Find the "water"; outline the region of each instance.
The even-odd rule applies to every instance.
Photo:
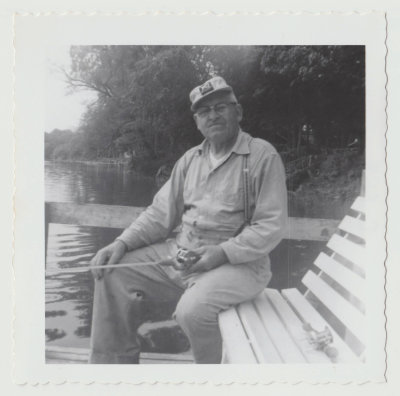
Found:
[[[55,202],[65,202],[136,206],[146,206],[150,203],[155,191],[154,180],[149,178],[139,178],[119,165],[58,162],[45,162],[45,187],[46,201]],[[92,309],[93,281],[89,272],[74,274],[51,274],[46,276],[46,342],[50,345],[77,347],[89,347],[90,325]],[[88,265],[91,258],[97,250],[114,240],[122,231],[113,229],[54,224],[50,224],[49,230],[46,265],[47,269],[76,267]]]
[[[90,322],[92,311],[93,280],[89,271],[72,274],[56,274],[46,275],[46,342],[50,345],[81,347],[85,348],[89,346]],[[50,224],[46,265],[46,269],[78,267],[89,264],[89,260],[98,249],[109,243],[119,234],[121,230],[69,225]]]
[[[152,178],[142,178],[138,177],[132,172],[126,171],[122,165],[112,164],[101,164],[74,162],[45,162],[45,187],[46,201],[61,202],[88,203],[135,206],[145,206],[149,204],[155,191],[155,186]]]
[[[110,205],[145,206],[149,204],[155,191],[154,180],[147,178],[139,178],[119,165],[57,162],[45,162],[45,185],[46,201],[106,204]],[[48,345],[85,348],[89,347],[90,326],[92,307],[93,283],[90,272],[73,274],[53,274],[46,276],[46,341]],[[121,230],[113,229],[54,224],[50,224],[48,240],[46,268],[66,268],[87,265],[97,250],[109,243],[120,234]],[[290,240],[282,242],[271,254],[273,277],[269,286],[279,289],[298,286],[302,277],[322,248],[325,243]]]

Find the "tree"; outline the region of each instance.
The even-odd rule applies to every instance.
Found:
[[[273,109],[278,121],[287,120],[293,125],[292,136],[286,136],[292,145],[299,141],[299,135],[303,134],[303,125],[309,125],[315,132],[316,144],[320,146],[329,146],[344,147],[356,137],[363,138],[365,131],[364,113],[365,87],[365,60],[364,47],[360,46],[287,46],[283,47],[267,47],[260,65],[268,81],[264,86],[264,92],[260,92],[265,99],[267,106]]]
[[[104,149],[114,145],[119,153],[121,149],[139,152],[145,147],[150,158],[168,160],[172,152],[182,152],[192,144],[191,134],[194,128],[188,105],[188,91],[197,83],[195,66],[186,47],[142,46],[138,47],[126,46],[89,46],[71,48],[72,65],[71,70],[65,74],[72,89],[93,89],[99,94],[98,102],[88,110],[84,117],[81,128],[87,134],[91,152],[98,156],[104,155]]]
[[[70,142],[74,135],[72,131],[68,130],[63,130],[55,129],[50,132],[45,132],[45,160],[57,159],[57,155],[62,155],[63,159],[67,159],[66,158],[68,154],[68,150],[67,146],[69,142]]]
[[[308,151],[334,147],[345,147],[356,138],[364,145],[365,121],[365,58],[364,47],[360,46],[72,46],[71,51],[72,66],[64,73],[71,89],[89,89],[98,93],[98,101],[87,108],[79,129],[80,134],[73,137],[76,143],[70,146],[71,156],[83,156],[90,159],[121,155],[125,152],[135,153],[138,162],[148,164],[151,173],[160,163],[173,163],[188,148],[200,142],[201,136],[196,130],[189,107],[188,95],[192,88],[214,75],[222,75],[234,90],[244,109],[243,129],[272,142],[287,156],[293,159]]]

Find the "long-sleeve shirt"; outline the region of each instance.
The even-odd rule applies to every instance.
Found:
[[[247,133],[240,131],[236,142],[226,160],[213,169],[208,156],[209,144],[207,140],[200,145],[189,150],[177,161],[170,178],[155,196],[153,202],[119,237],[131,250],[155,243],[168,237],[181,222],[182,226],[176,238],[177,245],[190,249],[196,248],[206,244],[221,245],[231,264],[239,264],[257,260],[266,256],[282,239],[287,220],[287,197],[284,168],[279,155],[271,144],[261,139],[253,138]],[[243,160],[248,155],[249,181],[249,202],[251,217],[251,222],[237,235],[238,230],[245,221],[244,204]]]

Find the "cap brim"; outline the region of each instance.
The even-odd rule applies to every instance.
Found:
[[[196,102],[192,103],[191,108],[192,111],[195,111],[198,106],[206,99],[218,93],[225,92],[229,92],[233,93],[233,89],[230,87],[226,87],[215,90],[214,90],[208,93],[203,96],[198,100]]]

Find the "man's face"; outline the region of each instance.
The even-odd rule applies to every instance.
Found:
[[[239,123],[242,118],[242,107],[238,104],[232,104],[232,99],[230,95],[226,93],[218,93],[209,98],[205,99],[197,109],[194,115],[194,119],[199,130],[206,139],[212,143],[219,144],[223,144],[236,139],[239,129]]]

